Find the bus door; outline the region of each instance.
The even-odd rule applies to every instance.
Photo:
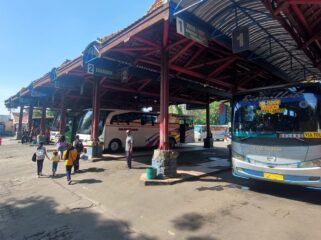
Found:
[[[185,143],[186,133],[186,126],[185,121],[184,119],[180,119],[180,123],[179,121],[180,125],[179,124],[180,128],[180,143]]]

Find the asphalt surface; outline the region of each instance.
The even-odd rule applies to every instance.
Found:
[[[103,239],[176,239],[200,240],[237,239],[292,239],[321,239],[321,230],[319,222],[321,215],[321,191],[299,187],[233,178],[230,171],[171,186],[145,186],[139,181],[139,177],[144,171],[150,157],[144,156],[136,158],[132,170],[128,170],[124,159],[104,160],[95,162],[81,161],[81,173],[72,175],[73,185],[67,185],[63,164],[59,164],[57,178],[50,178],[50,161],[45,161],[44,176],[38,180],[36,176],[36,166],[30,159],[35,148],[6,139],[0,149],[0,239],[7,240],[20,239],[27,240],[58,239],[62,240]],[[205,154],[197,152],[183,156],[188,160],[198,158],[202,160]],[[225,143],[218,143],[217,148],[218,152],[223,149]]]

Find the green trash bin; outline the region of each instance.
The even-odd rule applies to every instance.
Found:
[[[156,176],[157,170],[155,168],[149,167],[147,168],[146,169],[146,175],[147,179],[151,180],[149,179],[154,179]]]

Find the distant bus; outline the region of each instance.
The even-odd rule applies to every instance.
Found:
[[[229,125],[211,125],[211,130],[212,136],[214,140],[224,140],[224,138],[228,132],[229,127],[227,126]]]
[[[79,112],[66,111],[65,126],[65,135],[67,142],[71,143],[77,130],[79,117]],[[55,142],[57,142],[60,136],[59,128],[61,119],[61,115],[60,112],[57,112],[52,122],[50,129],[50,141]]]
[[[159,143],[159,113],[110,109],[102,109],[100,112],[99,125],[98,123],[99,133],[99,141],[104,143],[104,150],[108,150],[114,152],[122,150],[125,146],[126,130],[131,130],[134,138],[134,147],[156,147]],[[169,114],[169,142],[171,149],[178,143],[183,143],[194,142],[193,116]],[[77,133],[84,144],[84,146],[88,146],[92,140],[91,137],[91,126],[93,114],[93,110],[89,109],[84,111],[80,120]]]
[[[224,137],[227,135],[228,131],[228,125],[210,125],[211,132],[212,134],[212,138],[215,140],[224,140]],[[195,125],[194,128],[194,133],[195,141],[202,141],[206,138],[207,134],[206,125]]]

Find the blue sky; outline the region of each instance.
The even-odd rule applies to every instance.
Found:
[[[32,81],[39,78],[56,66],[59,66],[65,59],[72,59],[80,55],[83,50],[89,43],[97,38],[111,33],[125,27],[144,15],[155,0],[51,0],[14,0],[10,1],[0,0],[0,50],[1,54],[0,61],[0,114],[7,114],[8,112],[4,105],[4,100],[17,93],[21,88],[26,86]]]

